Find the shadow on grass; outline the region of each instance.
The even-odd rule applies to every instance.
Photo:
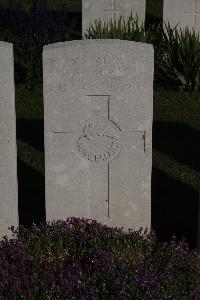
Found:
[[[171,122],[167,122],[153,121],[153,147],[161,152],[166,154],[172,157],[179,162],[197,171],[200,171],[200,159],[199,161],[200,145],[199,141],[200,139],[200,131],[194,129],[184,124],[175,123]]]
[[[170,177],[163,172],[153,167],[152,170],[152,228],[156,231],[159,242],[169,241],[173,233],[176,233],[177,238],[180,240],[183,235],[187,239],[186,243],[187,242],[192,249],[197,248],[197,239],[198,217],[198,191],[185,184],[182,183]]]
[[[163,122],[153,121],[153,148],[155,148],[161,152],[170,156],[182,164],[186,165],[192,169],[199,171],[200,169],[200,162],[199,157],[200,149],[200,145],[198,142],[200,139],[200,132],[186,125],[170,122]],[[17,137],[22,141],[29,144],[40,152],[44,152],[44,124],[43,120],[38,120],[18,119],[17,122]]]
[[[37,150],[41,152],[44,152],[44,121],[39,119],[34,119],[36,120],[30,119],[17,119],[16,126],[17,134],[17,138],[21,140],[23,142],[28,144],[33,147]]]
[[[173,233],[175,232],[178,238],[185,236],[191,248],[195,248],[197,243],[198,211],[198,191],[170,177],[163,172],[153,167],[152,172],[152,227],[156,232],[160,242],[169,240]],[[45,208],[45,180],[44,176],[34,170],[23,162],[22,160],[18,159],[18,177],[19,199],[19,217],[20,225],[30,228],[32,223],[38,224],[46,221]],[[165,122],[154,122],[153,137],[153,146],[161,151],[175,157],[175,159],[192,167],[198,162],[197,149],[194,147],[198,132],[184,125]],[[43,120],[27,120],[23,119],[17,121],[17,135],[23,142],[27,143],[39,151],[44,152],[44,133]]]
[[[158,25],[161,21],[162,23],[163,15],[163,0],[146,0],[146,14],[145,23],[145,27],[147,30],[150,26],[151,25]]]
[[[184,236],[191,249],[197,248],[198,207],[198,192],[190,187],[171,178],[161,171],[153,167],[152,172],[152,227],[156,232],[159,242],[169,241],[173,233],[176,233],[176,235],[179,240]],[[32,169],[19,159],[18,161],[19,207],[19,223],[29,229],[33,222],[37,225],[41,222],[46,222],[45,207],[45,180],[43,176]]]
[[[19,224],[24,226],[28,228],[34,223],[38,225],[41,222],[45,222],[46,218],[45,211],[45,178],[39,173],[34,170],[30,167],[25,164],[22,160],[18,159],[18,194]]]
[[[19,205],[18,203],[19,211],[19,221],[20,225],[24,225],[25,227],[29,228],[34,221],[37,225],[41,222],[45,222],[45,177],[40,173],[35,170],[26,164],[25,162],[18,158],[18,191]],[[17,119],[16,125],[17,131],[17,137],[23,142],[28,144],[40,152],[44,152],[44,124],[43,120],[39,120]]]

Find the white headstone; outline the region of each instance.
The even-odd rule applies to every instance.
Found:
[[[0,46],[0,241],[5,234],[8,238],[12,238],[12,231],[7,228],[12,226],[19,227],[18,216],[18,199],[17,176],[17,163],[16,140],[16,125],[15,102],[14,68],[13,48],[13,44],[0,41]]]
[[[149,228],[151,223],[151,184],[152,150],[153,93],[153,74],[154,68],[153,49],[152,45],[120,40],[82,40],[53,44],[44,46],[43,53],[44,122],[45,134],[45,173],[46,213],[47,221],[60,219],[64,220],[69,217],[81,217],[95,219],[109,226],[123,226],[125,231],[129,228],[137,229],[141,226]]]
[[[180,28],[185,29],[187,25],[191,31],[192,28],[194,28],[196,33],[200,32],[200,0],[164,0],[163,11],[163,20],[167,23],[169,20],[170,25],[174,27],[177,23],[179,23],[178,28]]]
[[[82,0],[82,35],[87,32],[88,27],[89,29],[90,21],[94,25],[94,20],[100,18],[102,22],[108,23],[111,19],[117,21],[121,15],[126,19],[128,19],[132,12],[133,17],[136,17],[136,13],[138,16],[139,25],[140,24],[145,21],[145,16],[146,0],[100,0],[96,1],[92,0]]]

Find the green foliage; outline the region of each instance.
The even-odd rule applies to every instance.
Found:
[[[90,24],[89,30],[83,36],[88,39],[119,39],[145,43],[149,43],[153,44],[155,53],[155,79],[156,83],[173,88],[173,89],[183,91],[200,91],[200,46],[199,35],[195,34],[194,29],[190,32],[187,27],[184,31],[165,24],[163,30],[161,24],[157,25],[152,25],[147,29],[145,29],[144,23],[139,24],[138,17],[133,18],[132,13],[127,21],[122,15],[118,21],[112,19],[107,23],[102,23],[100,19],[95,21],[94,25]],[[47,33],[46,29],[46,25],[38,29],[33,27],[32,34],[28,33],[28,40],[24,38],[24,34],[14,34],[5,29],[1,29],[1,39],[14,43],[15,64],[16,70],[15,72],[16,84],[24,82],[27,88],[32,90],[34,80],[42,81],[42,50],[44,44],[59,41],[69,40],[69,31],[58,30],[52,34]],[[51,21],[48,19],[46,24],[50,25]],[[59,32],[58,37],[56,32]],[[19,32],[25,32],[23,30]]]
[[[155,53],[155,81],[160,84],[169,86],[177,90],[194,91],[200,91],[200,46],[199,35],[195,34],[193,29],[191,33],[188,28],[184,30],[173,28],[169,25],[164,24],[164,30],[162,30],[161,24],[152,26],[150,26],[147,30],[142,22],[139,26],[138,17],[134,19],[131,12],[131,15],[127,21],[121,16],[118,21],[112,20],[106,24],[105,22],[102,24],[101,20],[95,20],[95,25],[90,24],[90,27],[84,35],[85,38],[90,39],[119,39],[145,43],[149,43],[153,44]]]
[[[185,30],[170,27],[169,23],[164,25],[165,30],[163,31],[162,38],[162,43],[160,44],[159,53],[156,58],[155,63],[155,77],[157,81],[161,83],[172,87],[178,90],[199,91],[200,89],[200,46],[199,35],[195,34],[194,29],[190,32],[187,26]]]
[[[120,39],[133,41],[147,43],[152,43],[153,40],[154,42],[155,36],[155,32],[156,26],[152,26],[147,30],[146,31],[143,22],[140,25],[138,21],[138,17],[136,14],[136,18],[133,18],[132,13],[131,11],[131,15],[127,21],[125,20],[123,16],[120,17],[118,21],[114,20],[109,21],[107,25],[105,22],[102,24],[101,20],[95,20],[95,24],[93,27],[92,23],[86,33],[84,33],[84,38],[91,39]]]

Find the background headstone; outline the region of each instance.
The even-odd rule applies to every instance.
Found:
[[[170,24],[170,25],[174,27],[177,23],[179,23],[178,28],[180,28],[185,29],[187,25],[191,31],[192,28],[194,28],[196,33],[200,32],[200,0],[164,0],[163,7],[163,20],[167,23],[168,20]]]
[[[100,0],[96,1],[90,0],[82,0],[82,35],[87,32],[88,27],[89,29],[90,21],[94,25],[94,20],[100,18],[102,23],[104,22],[108,23],[112,19],[117,21],[121,15],[128,19],[132,12],[133,17],[136,17],[136,12],[138,16],[138,20],[140,24],[145,21],[145,12],[146,0]]]
[[[151,223],[151,184],[152,150],[153,93],[153,74],[154,66],[152,45],[120,40],[83,40],[52,44],[43,47],[43,73],[45,150],[45,175],[46,215],[47,221],[60,219],[64,220],[69,217],[81,217],[95,219],[109,226],[123,226],[125,231],[129,228],[150,227]]]
[[[18,199],[17,176],[17,163],[16,140],[16,125],[15,102],[14,68],[13,48],[13,44],[0,41],[0,46],[0,240],[5,235],[12,239],[12,232],[7,228],[11,226],[19,227],[18,214]]]

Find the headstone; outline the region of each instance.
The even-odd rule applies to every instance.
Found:
[[[188,26],[190,30],[194,27],[196,33],[200,32],[200,0],[172,0],[174,1],[168,0],[164,0],[163,9],[163,19],[167,24],[167,20],[173,28],[177,23],[179,23],[178,28],[185,29],[187,25]]]
[[[5,234],[10,238],[12,238],[12,231],[7,228],[12,226],[19,227],[18,216],[18,199],[17,176],[17,163],[16,140],[16,125],[15,102],[14,68],[13,48],[13,44],[0,41],[0,46],[0,241]]]
[[[138,16],[139,25],[140,24],[145,21],[145,12],[146,0],[100,0],[96,1],[92,0],[82,0],[82,36],[86,32],[90,25],[90,21],[94,26],[94,20],[100,18],[102,22],[108,23],[111,19],[117,21],[121,15],[126,19],[128,19],[132,12],[133,17],[136,17],[136,13]]]
[[[129,228],[150,227],[151,221],[151,184],[152,150],[153,93],[153,73],[154,69],[152,45],[128,41],[116,40],[82,40],[52,44],[44,46],[43,53],[44,124],[45,132],[45,169],[46,217],[48,221],[73,217],[95,219],[110,227],[117,226],[123,226],[125,231]]]

